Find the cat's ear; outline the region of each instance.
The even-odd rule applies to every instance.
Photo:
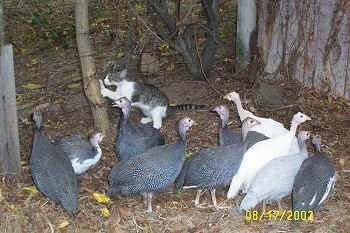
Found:
[[[119,76],[121,77],[119,78],[126,78],[127,74],[127,69],[126,68],[121,71]]]

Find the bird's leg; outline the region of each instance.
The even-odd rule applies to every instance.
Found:
[[[142,193],[142,198],[145,205],[147,208],[147,202],[148,204],[147,198],[147,196],[148,198],[147,193]]]
[[[263,200],[262,204],[263,206],[263,212],[265,212],[266,208],[266,200]]]
[[[151,202],[152,198],[152,193],[148,193],[146,194],[147,196],[147,213],[152,213],[152,206]]]
[[[195,201],[195,207],[199,208],[200,206],[199,207],[199,202],[202,190],[200,189],[198,190],[197,191]]]
[[[214,207],[216,210],[225,209],[229,208],[230,207],[224,206],[218,206],[217,204],[216,195],[216,191],[217,190],[213,189],[209,192],[211,192],[211,196]]]
[[[278,200],[277,201],[279,211],[283,211],[282,210],[281,200],[280,199]]]

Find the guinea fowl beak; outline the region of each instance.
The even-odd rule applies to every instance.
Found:
[[[311,118],[309,116],[305,115],[306,119],[307,120],[311,120]]]

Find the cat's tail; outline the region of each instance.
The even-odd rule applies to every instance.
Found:
[[[208,106],[207,105],[193,104],[182,104],[176,105],[170,104],[167,109],[167,113],[169,114],[170,113],[182,111],[198,110],[201,109],[208,108]]]

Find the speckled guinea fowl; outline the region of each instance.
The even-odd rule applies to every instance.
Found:
[[[34,183],[41,192],[52,201],[55,203],[60,203],[67,212],[74,213],[78,211],[78,192],[77,179],[70,161],[67,155],[60,147],[49,142],[47,138],[42,135],[41,130],[41,123],[42,117],[40,113],[36,112],[33,115],[33,119],[36,124],[34,135],[33,145],[29,165]]]
[[[206,189],[211,190],[212,201],[215,208],[221,208],[217,205],[215,191],[218,188],[229,184],[233,176],[236,172],[240,164],[243,155],[246,150],[257,142],[263,140],[267,139],[267,137],[259,133],[249,130],[260,122],[248,117],[242,124],[242,134],[245,141],[238,144],[234,144],[225,146],[217,146],[205,149],[195,153],[189,158],[185,162],[180,174],[175,183],[175,188],[179,190],[182,186],[184,189],[193,188],[198,189],[195,201],[195,206],[199,207],[199,200],[202,189]]]
[[[221,127],[219,130],[219,139],[220,145],[227,145],[240,143],[242,140],[242,135],[241,130],[233,130],[229,128],[228,129],[229,111],[227,107],[223,105],[219,105],[212,110],[216,112],[219,114],[221,121]]]
[[[163,145],[165,142],[163,135],[161,134],[159,130],[154,128],[151,123],[145,124],[138,122],[131,122],[129,119],[131,108],[131,102],[127,98],[123,97],[114,102],[113,106],[121,108],[123,115],[119,125],[119,133],[116,144],[116,148],[115,148],[117,156],[120,160],[128,159],[131,156],[145,152],[146,150],[159,145]]]
[[[75,174],[79,175],[83,173],[98,162],[102,155],[102,151],[99,145],[103,139],[104,135],[100,133],[97,133],[90,138],[90,143],[81,138],[81,136],[76,134],[65,137],[60,140],[58,144],[62,149],[68,156],[72,164]]]
[[[265,210],[265,201],[277,201],[279,209],[281,210],[281,205],[280,200],[284,197],[291,194],[295,177],[303,161],[307,158],[308,154],[306,145],[305,141],[310,138],[310,134],[306,131],[300,131],[298,135],[298,143],[300,148],[300,152],[296,154],[279,157],[272,160],[268,163],[260,170],[252,181],[246,195],[242,201],[240,205],[240,210],[246,210],[254,208],[257,204],[263,201],[263,210]]]
[[[167,187],[172,184],[180,172],[183,165],[186,146],[186,133],[195,122],[191,119],[186,117],[180,121],[179,128],[180,140],[176,143],[157,146],[150,149],[143,153],[133,156],[126,160],[122,160],[114,165],[108,178],[109,184],[107,193],[110,197],[115,194],[119,194],[126,196],[147,193],[147,211],[152,213],[152,208],[151,203],[152,193],[163,190]]]
[[[304,161],[301,166],[295,178],[292,195],[293,201],[293,210],[310,210],[314,211],[319,209],[321,205],[327,198],[334,188],[335,182],[335,169],[333,163],[325,153],[321,152],[321,136],[315,136],[312,141],[315,149],[315,154]]]

